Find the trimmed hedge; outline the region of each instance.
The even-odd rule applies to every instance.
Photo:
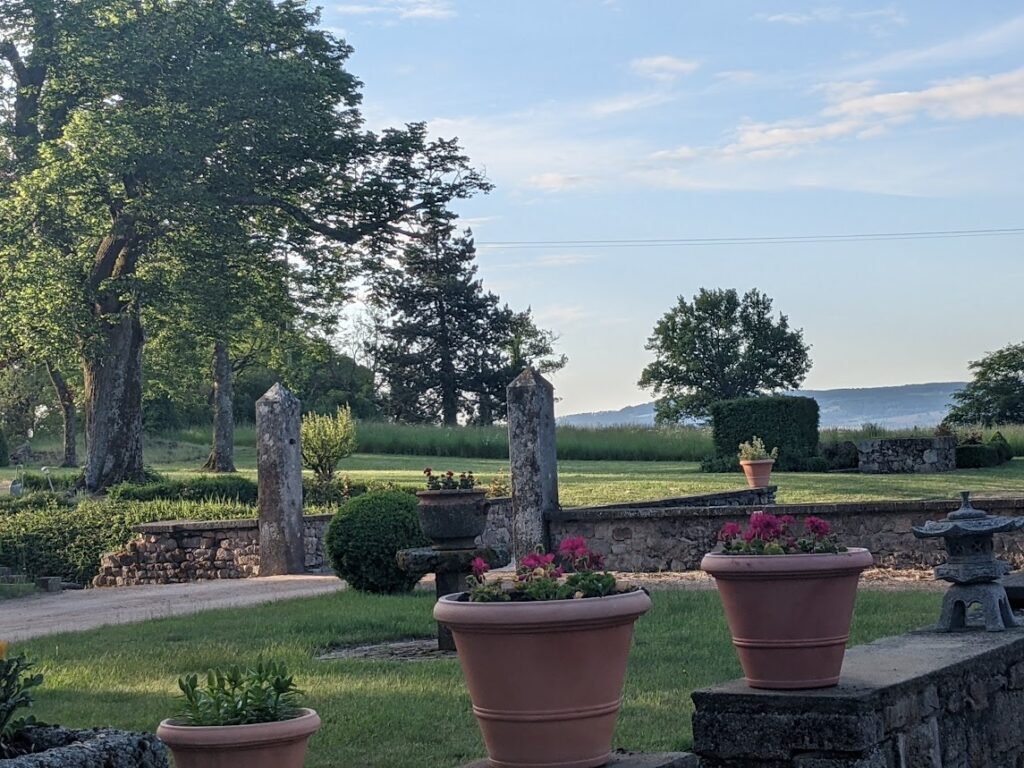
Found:
[[[82,501],[74,506],[51,494],[36,502],[34,494],[23,498],[22,504],[30,505],[8,514],[0,514],[0,565],[11,567],[30,576],[60,576],[65,580],[86,584],[97,574],[102,554],[121,549],[135,535],[131,529],[141,523],[176,519],[205,520],[245,518],[256,516],[253,507],[230,502],[157,501],[145,502],[110,499]]]
[[[178,479],[161,478],[144,484],[124,483],[111,487],[108,492],[108,498],[123,501],[190,500],[194,501],[220,499],[229,499],[245,504],[256,504],[258,483],[248,478],[237,474],[204,474]]]
[[[416,497],[401,491],[371,492],[351,500],[342,506],[329,525],[325,540],[325,550],[336,572],[355,589],[372,593],[389,594],[410,591],[419,579],[420,574],[411,574],[400,569],[396,562],[396,555],[399,550],[429,545],[420,528]]]
[[[778,446],[779,455],[775,468],[781,471],[799,470],[805,460],[817,454],[819,435],[819,407],[817,401],[808,397],[772,396],[735,399],[717,402],[711,408],[715,453],[722,458],[736,455],[740,443],[751,440],[755,436],[761,437],[769,450]]]
[[[1001,433],[997,432],[992,436],[987,444],[975,443],[969,443],[956,446],[956,468],[981,468],[997,466],[1010,461],[1014,454],[1013,450]]]
[[[26,471],[23,478],[23,487],[26,492],[49,492],[52,484],[53,492],[70,491],[77,487],[80,475],[76,474],[52,474],[48,476],[42,472]]]

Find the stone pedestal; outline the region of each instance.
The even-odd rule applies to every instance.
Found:
[[[437,550],[430,546],[398,551],[397,562],[401,569],[413,574],[424,575],[428,573],[435,573],[435,592],[438,599],[444,595],[466,591],[468,587],[466,579],[472,574],[472,561],[478,557],[486,561],[491,568],[503,567],[510,561],[509,551],[486,548],[451,550]],[[451,632],[445,625],[438,623],[438,648],[442,650],[455,651],[455,645]]]
[[[949,768],[955,766],[1024,766],[1024,730],[1019,727],[1024,714],[1024,630],[1016,628],[993,634],[979,628],[960,633],[913,632],[848,649],[839,686],[811,691],[772,691],[752,689],[739,680],[694,692],[693,750],[700,758],[700,768],[890,768]]]
[[[540,547],[546,549],[549,545],[545,515],[559,509],[554,406],[554,391],[552,385],[534,369],[526,368],[508,387],[508,419],[513,511],[512,520],[512,555],[517,562]]]
[[[277,382],[256,403],[256,416],[260,557],[259,575],[264,576],[304,573],[305,569],[302,505],[301,410],[301,402],[288,390]]]

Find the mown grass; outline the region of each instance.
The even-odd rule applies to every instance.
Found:
[[[959,490],[968,489],[980,494],[1024,491],[1024,459],[1019,458],[1001,466],[928,475],[862,475],[854,473],[773,473],[772,482],[778,485],[778,501],[787,503],[895,499],[923,499],[954,498]],[[710,474],[700,472],[698,464],[679,462],[559,461],[559,495],[563,507],[645,500],[734,489],[746,486],[740,473]],[[485,486],[497,475],[508,472],[507,461],[496,459],[470,459],[428,460],[421,456],[356,454],[342,462],[339,471],[357,482],[390,481],[405,485],[419,485],[422,481],[422,470],[428,462],[434,469],[472,470]],[[201,462],[194,457],[199,445],[161,443],[151,440],[147,447],[148,455],[161,459],[152,463],[153,468],[172,477],[194,474]],[[241,473],[255,479],[255,452],[251,449],[240,449],[235,459]],[[0,470],[0,480],[11,479],[13,470]],[[58,474],[73,472],[59,469]]]
[[[372,596],[347,591],[327,596],[141,623],[19,643],[12,651],[24,651],[39,662],[46,679],[34,714],[40,719],[78,727],[104,725],[152,731],[161,719],[175,713],[176,676],[218,665],[249,664],[261,657],[285,661],[325,723],[312,742],[308,768],[363,767],[412,768],[457,766],[484,754],[457,660],[410,663],[371,661],[316,661],[313,656],[329,646],[431,636],[431,595],[424,593],[395,597]],[[740,675],[717,595],[710,591],[658,591],[653,595],[654,609],[638,623],[615,745],[647,751],[687,749],[690,745],[691,690]],[[933,622],[941,596],[932,592],[860,592],[851,641],[856,645]]]

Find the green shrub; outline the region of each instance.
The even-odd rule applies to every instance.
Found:
[[[329,506],[339,506],[349,499],[365,494],[368,489],[366,483],[354,482],[346,475],[339,478],[335,478],[327,482],[322,482],[315,478],[303,478],[303,501],[306,505]]]
[[[2,430],[0,430],[0,467],[6,467],[10,465],[9,447],[5,436]]]
[[[410,591],[419,578],[398,568],[395,558],[398,551],[429,544],[420,529],[416,497],[399,491],[371,492],[344,504],[329,525],[325,542],[326,551],[336,572],[354,588],[363,591],[388,594]]]
[[[775,469],[786,471],[787,463],[817,455],[819,435],[819,406],[814,399],[804,397],[773,396],[767,397],[743,398],[715,403],[711,409],[715,452],[720,456],[735,455],[740,443],[747,442],[759,435],[767,446],[779,447],[779,459]]]
[[[303,416],[301,426],[301,449],[303,462],[307,468],[311,469],[321,482],[330,482],[339,462],[353,453],[356,447],[356,427],[350,406],[346,405],[338,408],[335,415],[310,413]]]
[[[25,471],[23,481],[23,487],[26,492],[39,491],[50,492],[52,483],[53,491],[57,492],[73,490],[78,486],[79,475],[74,473],[70,474],[45,474],[41,472]]]
[[[813,472],[820,473],[829,471],[830,468],[829,463],[823,456],[810,456],[803,460],[802,467],[797,471]]]
[[[980,468],[996,466],[1001,463],[999,450],[988,445],[972,444],[967,444],[956,447],[956,468]]]
[[[742,470],[737,456],[719,456],[713,453],[705,456],[701,459],[700,466],[701,471],[707,473],[723,473],[738,472]]]
[[[988,444],[992,448],[999,454],[1000,460],[1000,464],[1009,461],[1014,457],[1014,451],[1000,431],[996,431],[990,438]]]
[[[0,565],[12,567],[31,576],[61,576],[64,580],[87,583],[97,574],[101,555],[120,549],[135,536],[131,528],[142,523],[176,519],[207,520],[250,518],[255,516],[254,508],[236,502],[154,501],[150,502],[128,501],[109,498],[105,500],[83,500],[74,507],[52,498],[46,506],[23,510],[0,516]]]
[[[856,469],[859,464],[859,457],[857,445],[851,441],[839,441],[832,440],[821,443],[820,453],[827,463],[829,469]]]
[[[191,476],[180,479],[172,479],[161,478],[156,481],[142,484],[124,483],[112,487],[107,494],[110,499],[127,501],[186,500],[211,500],[230,499],[245,504],[256,504],[258,484],[249,478],[236,474],[207,474]]]
[[[8,514],[27,510],[44,509],[59,505],[73,506],[76,502],[75,498],[64,493],[44,491],[37,491],[14,497],[10,496],[0,497],[0,515]]]

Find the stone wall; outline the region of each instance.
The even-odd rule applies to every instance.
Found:
[[[927,519],[939,519],[959,506],[958,500],[769,505],[764,503],[743,506],[665,507],[659,501],[644,505],[574,508],[566,508],[549,515],[550,534],[554,547],[564,538],[583,535],[594,550],[603,555],[609,568],[626,571],[697,570],[702,556],[717,544],[717,534],[723,524],[729,521],[743,522],[752,511],[763,510],[779,515],[790,514],[798,518],[813,515],[825,518],[848,546],[865,547],[875,555],[876,565],[895,568],[930,568],[946,560],[942,545],[934,539],[922,540],[914,538],[911,528]],[[1024,497],[986,499],[978,496],[973,502],[980,508],[999,514],[1013,516],[1024,515]],[[996,536],[996,551],[1017,568],[1024,567],[1024,544],[1019,536]]]
[[[883,439],[867,440],[858,443],[858,466],[860,472],[875,474],[910,473],[932,473],[956,470],[956,441],[954,437],[937,437],[932,438]]]
[[[692,693],[696,709],[693,718],[694,749],[703,768],[999,768],[1019,768],[1024,765],[1024,651],[1024,629],[989,634],[979,629],[963,633],[915,632],[848,649],[839,687],[814,691],[758,691],[738,680]]]
[[[245,578],[259,575],[259,532],[257,519],[217,521],[171,521],[139,525],[133,529],[140,535],[128,544],[124,550],[103,556],[99,573],[93,580],[93,585],[99,587],[175,583],[200,580]],[[304,550],[306,571],[318,572],[325,568],[324,537],[326,527],[332,517],[328,514],[304,517]]]

